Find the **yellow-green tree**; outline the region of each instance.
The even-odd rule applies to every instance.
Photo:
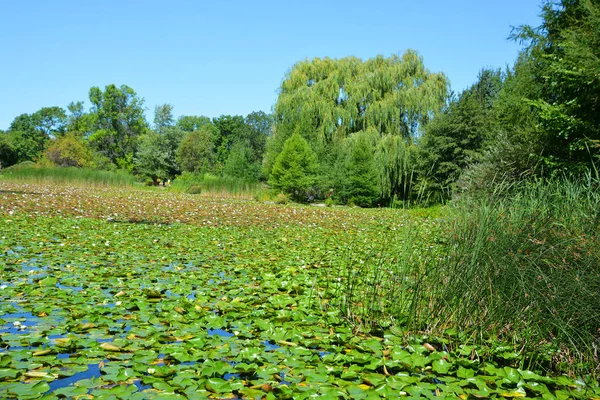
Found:
[[[336,183],[332,177],[327,177],[328,171],[334,171],[333,165],[339,162],[331,156],[336,147],[356,132],[376,132],[374,147],[384,137],[390,135],[400,137],[406,145],[412,144],[420,134],[423,127],[444,104],[448,93],[447,77],[440,73],[433,73],[426,69],[421,58],[415,51],[409,50],[401,56],[395,55],[386,58],[381,56],[364,61],[353,56],[340,59],[318,58],[297,63],[285,76],[275,108],[275,130],[267,145],[264,164],[265,172],[269,174],[285,142],[294,132],[298,132],[310,145],[323,165],[319,169],[326,175],[321,177],[322,186],[332,186]],[[392,187],[402,186],[397,182],[392,182]]]

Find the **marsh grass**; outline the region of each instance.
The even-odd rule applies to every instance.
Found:
[[[266,190],[263,184],[256,182],[252,182],[242,179],[225,176],[220,177],[210,174],[200,174],[184,173],[173,180],[170,190],[178,192],[188,193],[192,191],[199,195],[209,197],[233,197],[243,199],[263,198],[265,195]]]
[[[61,184],[79,184],[103,186],[131,186],[135,184],[135,179],[131,174],[121,171],[106,171],[72,167],[39,167],[32,163],[29,165],[22,165],[0,170],[0,180],[8,180],[40,184],[46,183]]]
[[[384,239],[379,253],[392,257],[372,257],[361,264],[351,257],[338,273],[343,278],[339,294],[339,303],[348,319],[361,324],[359,328],[375,332],[391,325],[400,326],[408,332],[442,336],[451,331],[474,343],[492,345],[507,344],[520,354],[519,366],[558,371],[580,371],[599,373],[600,329],[600,241],[598,235],[600,216],[600,183],[589,174],[585,179],[559,179],[529,182],[517,185],[499,185],[497,190],[488,196],[461,199],[448,206],[443,213],[442,229],[425,234],[417,223],[407,224],[394,240]]]
[[[461,202],[453,206],[446,256],[441,263],[431,263],[434,273],[429,274],[430,286],[436,289],[429,292],[431,308],[427,320],[429,330],[439,331],[449,327],[472,333],[481,340],[496,338],[503,342],[512,342],[528,355],[527,362],[555,369],[570,369],[582,362],[588,366],[598,365],[598,350],[600,342],[600,243],[598,236],[598,214],[600,210],[600,192],[597,180],[588,176],[585,180],[559,179],[526,183],[521,186],[499,191],[488,198]],[[548,360],[544,353],[549,346],[556,350],[553,359]]]

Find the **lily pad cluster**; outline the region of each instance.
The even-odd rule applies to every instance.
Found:
[[[222,398],[238,399],[321,398],[329,399],[414,398],[600,398],[599,385],[565,377],[547,377],[528,371],[479,359],[474,348],[462,345],[450,351],[443,342],[424,337],[409,339],[392,326],[379,336],[358,335],[335,304],[336,265],[351,259],[366,259],[380,250],[374,245],[382,234],[389,236],[406,221],[389,211],[323,210],[233,201],[227,206],[203,198],[184,206],[184,198],[162,194],[166,204],[179,204],[172,215],[160,214],[160,221],[152,222],[143,210],[141,220],[134,220],[135,207],[147,208],[139,199],[154,198],[154,193],[130,191],[97,201],[77,189],[57,193],[43,186],[29,193],[41,193],[55,208],[39,204],[39,215],[33,203],[13,203],[17,191],[1,200],[0,227],[0,398],[36,399],[77,398],[137,399]],[[120,218],[109,218],[95,206],[121,203]],[[189,217],[195,208],[219,210],[200,217]],[[264,214],[272,214],[270,221],[251,222]],[[78,211],[66,211],[68,204],[77,204]],[[203,223],[208,217],[220,223]]]

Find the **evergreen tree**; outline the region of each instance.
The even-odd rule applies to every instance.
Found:
[[[308,190],[315,185],[316,181],[317,162],[316,155],[304,138],[295,132],[284,144],[283,148],[274,163],[269,183],[275,189],[290,195],[297,201],[301,201],[305,200]]]
[[[377,172],[375,169],[373,147],[371,143],[371,139],[368,133],[361,132],[355,135],[349,156],[347,167],[348,173],[345,190],[348,201],[362,207],[369,207],[373,205],[377,198]]]

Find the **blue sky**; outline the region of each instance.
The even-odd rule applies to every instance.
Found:
[[[435,72],[443,72],[449,77],[453,90],[459,92],[474,82],[481,67],[503,67],[514,62],[520,46],[507,40],[511,27],[526,24],[538,26],[541,0],[478,1],[474,0],[368,1],[288,1],[114,0],[90,1],[72,0],[21,0],[1,2],[0,8],[0,129],[6,129],[15,116],[36,111],[45,106],[66,106],[70,101],[87,100],[89,87],[113,84],[131,86],[145,101],[147,120],[152,121],[155,104],[173,104],[175,115],[203,115],[214,117],[224,114],[245,115],[253,111],[270,111],[277,98],[277,90],[286,72],[298,61],[315,57],[339,58],[351,55],[366,59],[380,54],[387,56],[413,48],[422,55],[427,68]]]

